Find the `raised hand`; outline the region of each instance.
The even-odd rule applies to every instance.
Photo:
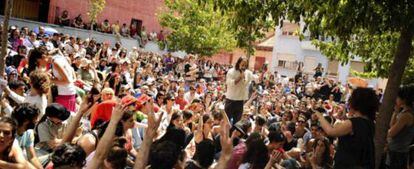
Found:
[[[84,113],[85,113],[92,107],[93,103],[89,102],[88,97],[85,97],[80,105],[79,110],[79,112],[83,114]]]
[[[153,136],[156,134],[159,127],[164,114],[165,113],[161,113],[159,117],[158,116],[158,120],[155,116],[155,113],[151,111],[151,112],[148,113],[148,126],[146,131],[147,133],[145,134]]]
[[[282,158],[283,154],[282,152],[275,150],[274,150],[271,155],[269,162],[272,166],[275,165],[275,164],[280,162]]]
[[[111,117],[111,121],[113,120],[117,122],[120,121],[124,113],[128,108],[127,106],[124,106],[120,104],[117,104],[113,109]]]

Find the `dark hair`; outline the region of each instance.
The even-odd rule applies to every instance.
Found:
[[[173,121],[183,116],[184,115],[180,112],[174,112],[171,116],[170,125],[173,125]]]
[[[164,100],[164,104],[167,104],[168,99],[169,100],[173,100],[171,99],[175,98],[174,93],[170,92],[168,92],[165,96]]]
[[[267,122],[266,117],[265,119],[262,115],[258,115],[257,117],[256,115],[255,122],[256,124],[260,126],[262,126],[266,124]]]
[[[124,147],[126,140],[124,139],[116,139],[114,144],[109,151],[107,156],[106,159],[111,165],[112,168],[115,169],[123,169],[126,167],[127,163],[128,152],[127,151]]]
[[[39,109],[26,103],[19,105],[12,113],[11,117],[15,120],[16,120],[18,126],[22,126],[25,121],[29,121],[31,122],[36,118],[38,118],[38,116],[40,113]]]
[[[28,74],[29,74],[37,68],[38,64],[38,59],[42,59],[43,55],[46,55],[47,53],[47,48],[44,46],[40,46],[40,47],[32,49],[29,53],[28,60]]]
[[[64,144],[59,146],[55,149],[51,158],[52,163],[53,161],[53,166],[56,168],[65,166],[78,167],[83,167],[85,164],[86,153],[85,152],[79,145],[69,144],[70,143],[66,143]]]
[[[414,86],[412,85],[407,85],[409,86],[404,86],[399,89],[398,96],[400,99],[404,100],[406,105],[412,108],[413,108],[414,100]]]
[[[209,139],[205,139],[200,142],[201,143],[196,144],[196,150],[193,159],[199,163],[203,168],[208,168],[212,164],[214,160],[215,150],[215,146],[213,141]]]
[[[351,96],[349,100],[350,107],[355,110],[360,112],[363,115],[367,116],[370,120],[374,121],[375,119],[376,112],[378,111],[379,105],[379,101],[377,96],[374,90],[369,88],[358,88],[353,91]]]
[[[116,67],[120,66],[121,65],[117,62],[112,62],[111,65],[111,72],[115,73]]]
[[[12,127],[12,133],[14,139],[17,129],[17,122],[13,119],[9,117],[0,117],[0,123],[7,123],[11,125]]]
[[[12,89],[16,89],[22,86],[25,86],[26,87],[25,83],[19,80],[12,80],[14,81],[10,81],[8,84],[9,88]]]
[[[212,119],[210,115],[211,114],[204,114],[202,115],[203,123],[205,123],[210,119]]]
[[[289,130],[292,134],[295,133],[296,129],[295,126],[296,128],[296,124],[293,122],[287,122],[287,125],[286,125],[288,132]]]
[[[182,151],[185,147],[186,141],[185,143],[186,138],[186,134],[184,130],[180,128],[173,126],[169,126],[166,131],[164,135],[158,140],[159,142],[170,141],[174,143],[176,145],[177,151]]]
[[[129,111],[125,111],[122,117],[121,121],[126,121],[134,116],[135,112],[133,111],[127,110]]]
[[[285,135],[284,137],[283,133],[276,131],[270,131],[268,135],[269,142],[272,143],[282,142],[286,140]]]
[[[247,58],[245,57],[240,57],[237,61],[235,65],[235,69],[239,71],[241,70],[240,68],[240,64],[243,63],[241,62],[247,60]]]
[[[152,145],[150,150],[149,161],[150,166],[151,164],[151,169],[172,169],[175,164],[177,163],[179,155],[180,155],[180,151],[177,151],[177,145],[170,141],[161,141],[163,142],[158,142]]]
[[[254,142],[254,141],[261,140],[262,138],[261,134],[257,132],[254,132],[250,134],[247,138],[245,142],[245,143],[247,146]]]
[[[261,140],[255,140],[248,145],[247,146],[247,150],[243,157],[242,163],[250,163],[251,165],[251,169],[264,169],[269,159],[268,151],[267,147],[264,142],[264,141],[260,139]]]
[[[57,110],[53,107],[57,107],[61,106],[61,105],[57,103],[53,103],[47,107],[46,108],[45,116],[48,117],[53,117],[63,121],[68,119],[70,116],[70,112],[66,110],[67,111],[59,111],[61,110],[55,111]]]
[[[219,112],[214,111],[213,113],[212,111],[212,115],[214,120],[219,120],[220,122],[223,118],[223,117],[222,113],[218,111]]]
[[[193,117],[193,112],[189,110],[183,110],[182,112],[184,121],[185,121]]]
[[[322,162],[323,168],[331,168],[332,163],[332,159],[330,155],[330,142],[328,138],[324,137],[320,138],[316,138],[314,143],[313,146],[314,150],[317,147],[318,143],[318,141],[322,141],[325,147],[325,150],[322,156]]]
[[[15,120],[9,117],[0,117],[0,123],[6,123],[10,124],[10,125],[12,128],[12,133],[11,133],[13,138],[11,139],[14,140],[16,135],[17,128],[17,124]],[[9,162],[11,162],[15,159],[10,159],[9,156],[9,154],[11,150],[13,144],[13,140],[11,144],[11,146],[10,144],[8,148],[6,148],[6,149],[2,154],[4,159],[2,160]]]
[[[102,138],[102,137],[105,132],[107,127],[108,127],[109,123],[110,122],[105,122],[104,120],[100,119],[98,119],[95,123],[94,129],[93,127],[92,130],[97,130],[97,134],[98,138]],[[118,123],[117,128],[116,126],[115,136],[119,137],[123,136],[124,133],[123,128],[121,123]]]

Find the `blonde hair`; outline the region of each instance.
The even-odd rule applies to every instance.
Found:
[[[111,88],[104,88],[101,92],[102,94],[106,94],[106,93],[110,94],[114,94],[115,93],[113,89]]]

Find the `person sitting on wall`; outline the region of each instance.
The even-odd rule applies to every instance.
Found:
[[[67,9],[66,11],[65,9],[60,17],[58,17],[57,24],[63,26],[70,26],[70,21],[68,13]]]
[[[84,27],[84,25],[81,14],[79,14],[74,20],[74,21],[72,25],[72,26],[76,28],[83,29]]]
[[[107,33],[111,33],[111,25],[110,25],[108,20],[106,18],[102,24],[101,23],[101,28],[102,32]]]

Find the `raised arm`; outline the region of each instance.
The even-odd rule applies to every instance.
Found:
[[[218,162],[214,169],[226,169],[227,167],[228,161],[230,160],[233,149],[232,140],[229,136],[230,125],[228,124],[223,120],[222,122],[221,120],[220,140],[222,151]]]
[[[73,139],[76,133],[76,131],[79,126],[80,121],[83,115],[90,110],[91,106],[89,102],[88,104],[88,100],[87,97],[85,97],[80,107],[79,111],[71,121],[66,132],[65,133],[63,137],[62,143],[71,142],[72,142]]]
[[[203,117],[204,116],[200,115],[197,127],[197,132],[196,130],[194,140],[196,143],[200,143],[203,139]]]
[[[249,99],[244,105],[244,107],[250,107],[253,101],[253,100],[257,98],[257,92],[253,92],[255,93],[252,93],[251,97]]]
[[[107,128],[103,136],[99,142],[96,151],[94,158],[93,158],[90,167],[89,165],[89,169],[96,169],[101,168],[102,165],[112,144],[111,144],[115,136],[115,132],[118,124],[124,113],[127,109],[127,107],[122,106],[119,104],[114,107],[111,119]]]
[[[346,135],[352,132],[352,122],[349,120],[347,120],[332,127],[331,125],[324,117],[320,112],[315,112],[319,120],[320,124],[323,129],[327,134],[328,135],[334,137],[338,137]]]
[[[147,128],[145,132],[145,135],[135,162],[134,169],[145,169],[148,162],[149,155],[150,149],[151,146],[154,138],[157,134],[157,131],[162,119],[163,113],[161,114],[160,115],[158,119],[157,120],[153,111],[151,111],[148,115],[148,124]]]

